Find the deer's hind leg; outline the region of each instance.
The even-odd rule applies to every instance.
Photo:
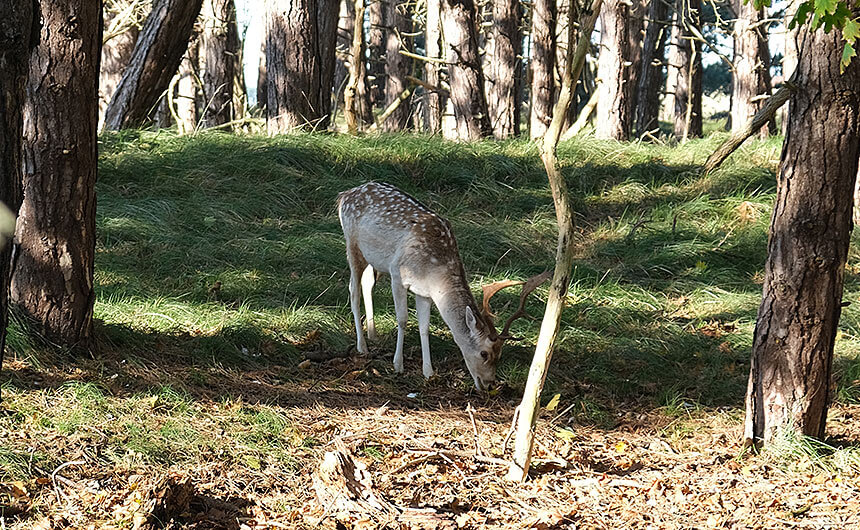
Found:
[[[361,277],[361,286],[365,309],[365,322],[367,330],[367,338],[371,341],[377,342],[378,338],[375,326],[372,293],[376,278],[376,273],[372,266],[367,265],[364,270]]]
[[[350,269],[350,277],[349,288],[351,309],[353,314],[356,333],[356,347],[358,352],[364,354],[369,353],[362,328],[361,323],[360,304],[361,300],[362,280],[362,274],[367,270],[373,270],[368,265],[366,260],[357,246],[347,241],[347,257]],[[365,297],[370,297],[368,292]],[[369,317],[372,319],[372,312]]]

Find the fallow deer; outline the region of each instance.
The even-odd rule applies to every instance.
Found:
[[[524,282],[507,280],[483,286],[483,303],[480,311],[469,288],[465,272],[449,222],[407,194],[388,184],[370,182],[338,194],[337,202],[338,214],[345,238],[350,274],[349,292],[357,339],[357,350],[361,353],[369,353],[361,325],[360,296],[364,298],[368,336],[372,340],[376,339],[371,291],[376,279],[374,271],[390,274],[398,330],[394,361],[395,372],[403,372],[403,342],[408,313],[407,304],[407,291],[414,292],[422,354],[423,374],[427,379],[433,375],[429,346],[429,325],[431,301],[435,304],[462,353],[476,387],[480,390],[494,383],[497,364],[503,342],[512,339],[508,330],[515,319],[525,314],[524,307],[527,295],[551,275],[547,272]],[[489,302],[492,296],[502,288],[524,284],[518,309],[507,321],[500,335],[495,328]]]

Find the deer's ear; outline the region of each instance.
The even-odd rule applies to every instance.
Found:
[[[470,306],[466,306],[465,313],[465,322],[468,330],[469,330],[473,337],[478,337],[479,333],[477,325],[477,319]]]

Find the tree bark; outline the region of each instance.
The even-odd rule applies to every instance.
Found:
[[[528,476],[534,439],[534,427],[537,420],[540,396],[547,374],[559,328],[564,303],[569,285],[574,253],[573,243],[575,238],[573,214],[566,183],[562,174],[557,157],[557,147],[573,96],[573,89],[584,65],[586,53],[590,47],[590,39],[600,11],[602,0],[593,0],[589,10],[580,22],[581,30],[576,48],[568,53],[558,101],[553,110],[553,117],[546,134],[539,146],[552,194],[558,227],[558,239],[553,278],[550,286],[547,304],[522,401],[514,414],[515,444],[513,458],[506,478],[513,481],[522,481]]]
[[[274,134],[303,129],[325,129],[329,124],[331,105],[331,87],[333,82],[335,35],[334,26],[337,20],[337,11],[332,0],[270,0],[267,4],[267,43],[266,60],[268,85],[267,92],[267,124],[269,133]]]
[[[406,78],[411,72],[411,60],[400,52],[401,46],[408,50],[412,49],[412,39],[409,35],[412,31],[412,22],[411,15],[405,3],[401,3],[397,0],[391,0],[386,5],[387,9],[386,16],[389,26],[386,38],[385,89],[385,105],[390,106],[410,86]],[[390,132],[404,131],[408,123],[411,110],[409,104],[401,104],[386,118],[382,124],[383,131]]]
[[[531,34],[532,38],[531,71],[530,139],[535,140],[543,137],[552,119],[552,111],[555,98],[554,63],[556,51],[555,29],[557,17],[557,9],[556,0],[535,0],[533,5]]]
[[[427,0],[427,9],[425,35],[425,54],[431,58],[440,58],[442,54],[441,43],[441,0]],[[446,98],[436,91],[425,91],[427,119],[426,124],[428,131],[434,134],[440,133],[442,125],[442,116],[446,103]],[[435,86],[439,86],[441,80],[439,64],[429,60],[424,66],[426,83]]]
[[[4,358],[8,316],[8,301],[12,248],[10,240],[14,232],[15,218],[21,202],[23,109],[25,102],[25,90],[29,65],[30,50],[39,43],[39,4],[34,0],[16,0],[12,1],[0,1],[0,180],[0,245],[0,370]]]
[[[472,0],[442,0],[442,15],[443,33],[446,44],[446,57],[449,64],[450,94],[457,126],[457,138],[462,141],[473,141],[492,134],[484,86],[484,78],[478,48],[475,5]]]
[[[701,0],[676,0],[675,24],[672,33],[672,43],[669,60],[668,82],[672,91],[671,106],[674,112],[674,134],[676,138],[683,141],[689,137],[702,137],[702,75],[701,42],[693,39],[689,27],[700,28]]]
[[[799,30],[800,50],[796,75],[799,88],[792,96],[788,132],[782,151],[777,193],[771,222],[762,301],[759,309],[753,343],[751,368],[746,401],[745,438],[748,444],[769,443],[783,428],[818,438],[824,437],[831,379],[834,343],[842,304],[843,278],[850,236],[852,197],[860,154],[860,61],[854,60],[840,76],[840,61],[843,47],[838,30],[827,34],[821,29],[813,33],[806,27]]]
[[[734,27],[734,69],[732,79],[731,121],[733,133],[742,129],[753,116],[762,108],[764,101],[771,94],[770,57],[767,38],[767,28],[761,22],[766,16],[763,8],[756,9],[751,1],[735,0],[735,9],[737,17]],[[760,134],[763,138],[776,133],[776,122],[771,120],[767,128],[760,128]]]
[[[522,37],[519,30],[520,4],[518,0],[497,0],[493,5],[493,55],[491,63],[493,81],[488,102],[494,136],[498,139],[505,139],[519,135],[520,108],[519,103],[520,85],[520,61]]]
[[[256,93],[258,109],[265,109],[267,104],[268,96],[268,85],[266,61],[266,43],[267,39],[264,37],[262,41],[261,50],[258,67],[257,91]]]
[[[600,80],[596,114],[595,137],[600,138],[622,140],[629,140],[632,124],[632,111],[631,100],[633,96],[633,86],[629,79],[633,70],[631,38],[629,33],[631,22],[630,10],[627,3],[622,0],[606,0],[600,15],[601,35],[598,74]]]
[[[356,134],[363,126],[374,122],[366,82],[366,68],[364,58],[365,54],[364,37],[364,23],[352,25],[352,42],[350,43],[348,68],[349,76],[344,92],[345,110],[345,116],[350,134]],[[363,21],[365,9],[364,0],[354,0],[353,11],[355,18]]]
[[[229,123],[235,119],[233,91],[236,72],[236,57],[239,52],[240,43],[236,21],[236,8],[233,0],[204,0],[203,15],[202,45],[205,55],[205,71],[203,76],[204,98],[205,103],[203,121],[205,126],[210,127]]]
[[[185,135],[194,132],[198,124],[198,106],[200,98],[199,75],[199,39],[193,36],[180,64],[176,86],[175,108],[176,118],[179,134]]]
[[[334,85],[335,94],[337,95],[339,105],[344,102],[346,86],[350,75],[349,68],[350,58],[353,42],[356,14],[356,8],[354,0],[341,0],[339,10],[336,43]]]
[[[10,295],[13,302],[40,327],[44,336],[56,344],[70,348],[88,348],[92,337],[93,283],[93,264],[95,249],[95,233],[98,109],[97,102],[101,37],[101,3],[85,0],[43,3],[42,15],[45,26],[39,45],[31,54],[26,104],[24,108],[23,181],[24,198],[18,218]]]
[[[128,66],[106,110],[104,128],[110,130],[118,130],[123,127],[140,125],[146,119],[161,95],[164,93],[177,69],[185,51],[196,19],[200,11],[202,0],[159,0],[148,17],[138,38]]]
[[[146,17],[140,16],[142,10],[134,9],[135,0],[122,3],[115,3],[116,9],[104,10],[104,24],[105,28],[100,65],[99,94],[99,128],[103,125],[105,111],[116,89],[131,58],[135,43],[139,34],[139,25]]]
[[[639,79],[635,126],[637,135],[641,136],[660,127],[658,122],[660,107],[660,91],[664,61],[665,46],[669,32],[669,3],[662,0],[650,0],[647,10],[647,19],[642,51],[641,68]]]
[[[385,17],[389,9],[388,4],[398,0],[373,0],[368,3],[369,22],[368,37],[370,94],[372,105],[377,108],[385,106],[385,88],[386,84],[385,75],[386,33],[388,22]]]

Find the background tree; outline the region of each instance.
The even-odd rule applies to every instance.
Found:
[[[860,63],[855,58],[840,75],[844,44],[838,30],[830,33],[805,27],[798,31],[799,50],[796,77],[799,88],[791,97],[788,130],[781,157],[777,194],[771,223],[762,300],[757,317],[746,406],[745,437],[748,443],[769,442],[784,428],[819,438],[824,436],[831,380],[834,343],[842,304],[843,279],[851,229],[852,194],[860,156]]]
[[[190,134],[196,129],[199,119],[200,95],[199,57],[200,41],[198,36],[194,34],[181,61],[178,73],[178,79],[176,83],[175,110],[178,130],[180,134]]]
[[[140,29],[149,11],[150,3],[142,0],[115,0],[104,3],[104,27],[102,51],[100,62],[99,97],[99,127],[103,124],[105,111],[112,96],[131,58]]]
[[[30,50],[39,43],[39,4],[34,0],[1,0],[0,5],[0,180],[0,220],[5,216],[5,221],[0,221],[0,231],[3,237],[3,243],[0,247],[0,370],[3,362],[7,332],[9,280],[11,276],[11,264],[12,246],[9,242],[14,226],[14,215],[18,212],[21,199],[23,110],[25,99],[25,89],[29,67]]]
[[[497,140],[519,135],[520,108],[519,101],[521,89],[520,62],[522,38],[519,28],[519,21],[521,17],[521,8],[518,0],[497,0],[493,5],[493,53],[491,61],[493,82],[490,88],[488,101],[493,133]]]
[[[629,4],[621,0],[606,0],[600,15],[601,32],[598,74],[600,81],[598,88],[599,92],[596,111],[595,136],[599,138],[608,138],[618,140],[628,140],[631,131],[633,118],[632,100],[634,93],[634,86],[631,80],[631,73],[635,70],[633,60],[633,49],[630,33],[632,24]]]
[[[635,112],[635,126],[638,136],[658,129],[658,120],[660,108],[660,90],[663,78],[663,69],[665,62],[665,46],[670,29],[669,20],[669,3],[663,0],[649,0],[645,23],[645,30],[640,67],[639,84],[637,89],[638,97]]]
[[[334,25],[337,19],[337,11],[332,0],[272,0],[267,3],[267,43],[266,47],[267,89],[267,127],[271,134],[289,131],[300,128],[324,129],[328,123],[331,104],[331,86],[333,82],[335,37]]]
[[[677,0],[675,4],[675,13],[671,47],[668,61],[667,92],[670,96],[669,108],[673,110],[673,129],[675,137],[682,141],[690,137],[702,137],[702,76],[701,41],[695,38],[690,28],[701,28],[700,20],[701,0]]]
[[[268,82],[267,78],[266,57],[266,43],[267,39],[265,36],[262,40],[260,56],[258,66],[258,72],[256,96],[257,98],[257,107],[260,109],[265,109],[268,100],[267,91]]]
[[[442,14],[443,34],[447,49],[446,53],[450,82],[450,96],[453,106],[458,138],[464,141],[472,141],[492,134],[485,94],[484,79],[478,47],[475,5],[472,0],[442,0]]]
[[[117,130],[128,125],[138,125],[144,121],[166,90],[186,50],[194,24],[200,12],[202,0],[158,0],[148,17],[135,44],[131,59],[105,112],[104,129]]]
[[[368,5],[368,15],[369,27],[367,36],[369,55],[369,67],[368,71],[370,84],[371,103],[376,107],[383,107],[385,99],[385,64],[387,24],[386,15],[389,11],[388,4],[398,0],[371,0]]]
[[[735,0],[734,7],[737,16],[734,26],[734,68],[732,82],[731,121],[733,132],[740,130],[762,107],[765,100],[771,94],[771,82],[770,69],[771,63],[764,9],[755,7],[752,2],[745,2],[741,0]],[[769,126],[760,130],[762,136],[776,133],[776,124],[773,120]]]
[[[92,336],[93,284],[93,268],[95,248],[95,186],[97,169],[98,89],[101,36],[101,3],[84,0],[70,0],[65,2],[48,2],[41,7],[45,27],[38,46],[31,55],[26,101],[23,152],[23,198],[16,230],[16,246],[10,293],[12,301],[39,326],[48,339],[65,347],[87,347]]]
[[[435,60],[442,57],[441,41],[441,0],[426,0],[425,50],[426,56]],[[442,115],[446,102],[444,96],[437,91],[429,90],[425,92],[427,117],[426,122],[427,130],[434,134],[440,132],[442,124]],[[424,63],[425,81],[432,86],[441,86],[441,80],[440,65],[435,61],[428,61]]]
[[[388,30],[386,34],[385,69],[385,96],[384,103],[387,108],[399,99],[404,92],[410,85],[406,78],[411,72],[411,59],[400,53],[401,47],[408,51],[412,49],[412,15],[407,3],[401,3],[397,0],[392,0],[386,3],[387,10],[385,17],[388,24]],[[410,113],[410,105],[404,103],[399,105],[388,116],[382,124],[383,131],[395,132],[404,130],[408,124]]]
[[[237,116],[234,107],[233,91],[235,78],[238,73],[236,61],[240,48],[240,42],[236,20],[236,8],[233,0],[204,0],[202,12],[202,45],[205,55],[205,71],[203,77],[205,108],[204,123],[208,126],[220,125],[233,121]]]
[[[530,128],[529,133],[532,140],[543,137],[551,121],[552,109],[555,99],[554,64],[556,52],[555,30],[557,15],[557,9],[556,0],[535,0],[532,10],[531,42],[531,56],[530,60],[531,80]]]

